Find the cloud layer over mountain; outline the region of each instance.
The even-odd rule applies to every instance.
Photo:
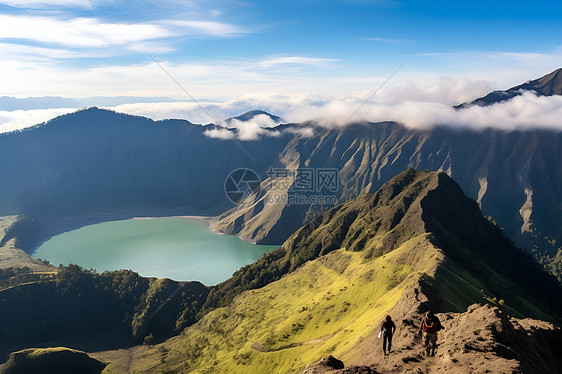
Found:
[[[410,128],[426,128],[437,125],[481,129],[490,127],[508,130],[523,128],[542,128],[562,130],[562,96],[537,96],[531,91],[505,102],[485,107],[474,106],[467,109],[458,110],[452,109],[452,104],[469,100],[489,90],[488,82],[452,81],[445,80],[438,85],[424,89],[412,85],[392,89],[378,93],[371,98],[372,93],[365,91],[349,92],[336,94],[307,92],[290,94],[259,94],[247,95],[223,102],[202,102],[203,110],[198,104],[191,102],[142,103],[121,105],[109,108],[116,111],[145,116],[156,120],[172,118],[186,119],[194,123],[216,123],[225,126],[223,119],[237,115],[249,110],[261,109],[280,116],[288,122],[298,123],[312,120],[322,127],[336,127],[359,121],[394,121],[402,123]],[[76,109],[58,109],[0,112],[0,131],[5,132],[30,126]],[[235,119],[227,126],[238,129],[238,137],[243,140],[255,140],[266,133],[270,136],[276,133],[262,129],[275,126],[275,122],[266,116],[257,116],[251,121],[243,123]],[[232,138],[233,134],[226,130],[209,130],[208,136],[226,139]]]

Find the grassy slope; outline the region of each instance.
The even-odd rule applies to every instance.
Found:
[[[269,266],[257,263],[242,270],[239,279],[285,268],[284,276],[260,289],[250,289],[244,292],[237,282],[226,282],[218,294],[230,295],[229,288],[239,289],[233,302],[206,315],[199,323],[186,329],[182,335],[172,339],[155,348],[143,348],[135,354],[131,369],[140,372],[168,371],[175,372],[296,372],[306,365],[328,354],[333,354],[347,362],[358,362],[357,356],[373,348],[362,346],[362,341],[375,333],[383,316],[391,310],[394,316],[406,316],[416,312],[417,292],[420,281],[428,285],[430,302],[440,310],[461,311],[473,303],[505,299],[502,308],[512,314],[538,317],[553,320],[556,316],[538,307],[545,304],[546,293],[537,296],[538,303],[528,302],[536,297],[527,287],[520,287],[506,264],[520,265],[528,258],[513,252],[514,248],[481,214],[473,201],[466,199],[456,184],[442,174],[409,171],[401,174],[374,195],[366,195],[331,210],[298,231],[279,250],[278,266]],[[528,276],[536,280],[545,281],[534,269]],[[502,254],[510,254],[512,258],[500,263]],[[441,216],[446,227],[439,227],[436,218]],[[112,365],[106,372],[119,372],[117,365]],[[427,224],[434,230],[427,233]]]
[[[147,335],[152,334],[157,338],[166,337],[181,332],[185,326],[193,324],[196,320],[195,316],[208,295],[208,288],[197,282],[175,282],[168,279],[144,278],[131,271],[123,270],[96,274],[73,265],[63,268],[58,268],[54,277],[12,286],[0,291],[0,334],[3,338],[0,342],[0,355],[19,349],[55,344],[60,345],[68,345],[82,349],[112,349],[142,342]]]
[[[138,372],[170,371],[212,373],[220,372],[237,373],[281,372],[287,373],[300,371],[309,363],[329,354],[348,360],[353,360],[353,347],[360,343],[371,332],[379,328],[379,322],[388,311],[394,307],[408,286],[414,285],[422,272],[433,273],[443,254],[431,245],[424,234],[406,242],[393,252],[375,259],[365,259],[365,252],[351,252],[341,249],[308,263],[294,272],[261,289],[248,291],[237,297],[231,305],[211,312],[195,325],[187,328],[181,336],[171,339],[156,347],[143,349],[136,354],[131,370]],[[106,373],[120,372],[118,363],[106,368]]]
[[[0,217],[0,242],[2,241],[7,231],[12,224],[17,220],[17,216],[7,216],[3,217]]]
[[[0,269],[28,267],[35,272],[52,272],[56,271],[56,268],[48,265],[31,257],[22,250],[16,247],[16,239],[12,239],[4,241],[5,236],[7,232],[18,220],[18,216],[13,215],[11,216],[6,216],[0,217]]]

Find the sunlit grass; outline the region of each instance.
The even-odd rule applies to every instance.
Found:
[[[362,252],[351,252],[341,249],[306,264],[293,273],[261,289],[248,291],[237,297],[231,305],[211,312],[195,325],[187,328],[181,336],[169,340],[158,347],[146,348],[136,357],[134,370],[144,372],[154,370],[155,363],[160,363],[157,370],[201,373],[298,372],[308,364],[330,354],[345,360],[353,354],[351,348],[379,327],[379,323],[387,312],[397,303],[406,287],[415,281],[421,270],[429,270],[436,265],[438,252],[425,239],[424,235],[408,241],[396,250],[384,256],[369,261]],[[413,265],[404,265],[404,257],[411,259]],[[411,257],[418,257],[427,261],[416,261]]]

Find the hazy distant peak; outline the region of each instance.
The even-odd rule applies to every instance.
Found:
[[[247,122],[253,119],[257,116],[262,115],[264,115],[268,117],[276,123],[280,123],[284,121],[281,117],[274,115],[262,110],[253,110],[244,113],[236,117],[233,117],[226,119],[226,122],[229,123],[233,120],[237,120],[243,122]]]
[[[469,103],[460,104],[454,107],[456,109],[460,109],[467,108],[474,105],[482,106],[486,106],[505,101],[517,96],[521,95],[523,91],[534,91],[539,96],[547,96],[562,95],[562,68],[560,68],[540,78],[534,80],[530,80],[524,83],[505,90],[497,90],[490,93]]]

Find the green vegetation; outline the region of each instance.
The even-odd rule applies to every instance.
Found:
[[[365,251],[368,257],[375,257],[387,253],[412,237],[424,233],[423,224],[405,215],[409,208],[416,200],[421,198],[425,187],[429,184],[428,173],[418,173],[411,170],[401,174],[388,183],[375,194],[366,194],[330,210],[301,228],[286,241],[281,248],[273,251],[254,263],[242,268],[234,274],[232,278],[211,289],[209,297],[205,306],[205,310],[220,306],[228,305],[233,298],[245,290],[259,288],[279,279],[284,275],[295,270],[307,262],[320,257],[340,248],[345,248],[351,251]]]
[[[25,284],[54,279],[56,275],[56,272],[36,272],[32,271],[29,267],[25,266],[26,267],[13,267],[4,269],[0,268],[0,291],[12,287],[20,285]]]
[[[198,323],[185,329],[182,335],[171,339],[152,349],[144,349],[135,355],[133,369],[138,372],[152,371],[209,373],[220,372],[299,372],[307,364],[329,354],[350,362],[356,359],[361,341],[374,332],[385,313],[394,307],[394,313],[407,313],[409,300],[401,298],[405,291],[419,287],[432,307],[442,311],[463,311],[474,302],[489,302],[514,315],[532,316],[561,322],[562,292],[558,284],[501,234],[500,230],[483,216],[475,202],[465,197],[459,187],[445,174],[409,170],[399,175],[373,195],[365,195],[328,211],[299,230],[279,249],[237,272],[232,279],[212,289],[206,304],[207,310],[221,306],[205,315]],[[536,285],[547,287],[537,292]]]
[[[445,252],[448,260],[444,267],[447,272],[442,271],[437,274],[439,289],[446,293],[445,285],[452,281],[457,284],[456,292],[475,296],[479,290],[484,289],[485,293],[494,297],[505,300],[505,305],[515,310],[521,315],[546,320],[557,323],[562,323],[562,289],[556,279],[545,272],[539,264],[528,254],[524,253],[502,234],[501,230],[486,219],[482,214],[476,202],[465,197],[459,186],[450,178],[444,174],[439,174],[437,187],[429,191],[426,198],[422,200],[422,217],[427,231],[432,234],[434,244]],[[464,302],[463,309],[470,305]]]
[[[0,367],[0,374],[26,374],[31,373],[54,374],[62,374],[66,373],[71,374],[77,373],[84,374],[98,374],[105,368],[106,364],[91,358],[83,352],[62,347],[57,348],[35,349],[28,349],[21,351],[12,353],[6,363]]]
[[[351,252],[341,249],[307,263],[287,276],[260,289],[244,292],[229,305],[212,311],[196,324],[186,329],[181,336],[167,340],[156,348],[140,351],[131,370],[144,373],[153,370],[165,372],[231,373],[254,372],[299,372],[309,363],[329,354],[348,359],[354,354],[352,348],[376,328],[386,312],[396,305],[406,287],[415,283],[419,270],[403,264],[401,258],[408,255],[413,247],[428,243],[423,236],[406,243],[388,255],[377,259],[366,259],[364,252]],[[162,357],[164,361],[155,369],[148,369]]]
[[[562,283],[562,249],[559,249],[556,255],[549,263],[547,261],[547,267],[551,272],[551,273],[555,275],[560,282]]]
[[[0,313],[3,317],[0,321],[0,332],[3,336],[1,349],[10,351],[19,346],[26,346],[59,339],[63,342],[78,342],[85,345],[106,344],[111,347],[143,340],[146,335],[161,337],[176,333],[195,321],[195,315],[206,298],[209,290],[198,282],[176,282],[165,279],[160,280],[143,278],[136,273],[125,270],[97,274],[74,265],[68,267],[60,267],[56,274],[46,279],[14,286],[0,292]]]
[[[299,372],[309,363],[331,353],[349,363],[357,360],[362,342],[375,333],[383,316],[390,311],[406,318],[428,307],[441,311],[463,311],[472,303],[487,301],[514,315],[540,318],[555,322],[562,321],[562,290],[556,281],[504,237],[499,229],[485,218],[478,208],[446,174],[408,170],[395,177],[374,194],[366,194],[330,210],[316,218],[293,234],[282,247],[264,256],[261,260],[242,268],[228,281],[209,289],[197,283],[183,285],[167,280],[146,279],[127,271],[95,274],[73,266],[59,270],[55,280],[11,288],[0,293],[0,310],[14,326],[25,326],[20,333],[26,338],[55,331],[76,331],[82,335],[95,330],[117,333],[147,344],[135,349],[132,360],[114,363],[105,368],[106,373],[194,372],[198,373]],[[17,316],[7,305],[24,311],[37,309],[30,315]],[[0,332],[9,339],[17,338],[16,329],[8,330]],[[159,343],[158,339],[183,330],[181,334]]]

